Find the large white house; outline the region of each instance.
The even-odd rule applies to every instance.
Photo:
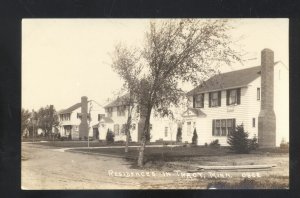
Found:
[[[107,130],[109,129],[114,132],[115,136],[115,141],[122,140],[126,141],[125,129],[125,125],[127,122],[129,106],[128,106],[126,101],[129,96],[128,94],[125,94],[105,106],[106,113],[106,117],[104,117],[100,120],[99,127],[100,139],[105,141]],[[166,117],[162,118],[158,116],[154,116],[153,112],[150,119],[150,131],[151,137],[150,141],[154,142],[158,140],[169,141],[176,141],[177,124],[176,122]],[[130,131],[132,141],[137,142],[141,140],[143,132],[144,121],[144,117],[145,116],[141,115],[139,107],[136,105],[132,111],[132,127]]]
[[[183,141],[191,142],[195,127],[198,135],[198,144],[202,145],[206,143],[208,144],[214,140],[218,139],[221,145],[227,145],[227,134],[237,125],[243,124],[245,131],[249,133],[249,137],[258,137],[258,142],[261,147],[271,147],[278,146],[283,139],[289,142],[289,73],[288,68],[280,61],[274,63],[274,54],[272,50],[264,49],[261,53],[261,65],[259,66],[229,72],[216,75],[209,79],[199,86],[190,91],[187,95],[191,102],[188,108],[183,114],[183,130],[182,135]]]
[[[68,137],[73,140],[82,139],[93,136],[95,139],[99,139],[99,133],[97,129],[100,118],[104,117],[105,113],[104,108],[93,100],[88,101],[88,98],[85,96],[81,97],[81,102],[75,104],[69,107],[58,112],[59,124],[59,131],[60,135],[64,137]]]

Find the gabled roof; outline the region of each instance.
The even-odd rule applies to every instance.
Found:
[[[196,115],[197,116],[204,116],[205,118],[206,114],[204,112],[197,108],[188,108],[182,115],[183,117],[188,116],[192,116],[190,115],[189,115],[189,111],[190,111]],[[185,115],[186,114],[188,115]]]
[[[261,68],[261,66],[257,66],[244,69],[229,72],[218,74],[212,77],[204,82],[203,83],[187,93],[187,95],[195,95],[193,94],[208,92],[221,90],[240,87],[244,87],[260,76]],[[274,65],[275,66],[278,62],[275,62]]]
[[[70,113],[77,109],[81,107],[81,103],[78,103],[66,109],[61,110],[57,113],[60,114]]]
[[[128,93],[124,95],[120,97],[119,97],[115,100],[106,105],[105,108],[112,107],[120,106],[128,104],[127,103],[128,98],[129,100],[129,93]]]

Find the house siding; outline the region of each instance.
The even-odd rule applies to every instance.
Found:
[[[276,117],[276,146],[280,146],[280,144],[283,138],[287,142],[289,142],[289,71],[287,67],[280,62],[275,66],[274,71],[274,109]]]
[[[220,144],[224,146],[228,145],[227,142],[227,136],[212,136],[212,121],[215,119],[236,119],[236,125],[243,124],[246,131],[248,131],[250,137],[257,133],[257,127],[253,128],[252,125],[252,119],[253,117],[257,119],[259,111],[259,102],[253,102],[253,97],[256,101],[256,87],[260,84],[259,80],[254,80],[249,86],[241,88],[241,95],[240,93],[241,103],[238,105],[234,105],[226,106],[226,90],[221,90],[221,106],[215,107],[209,107],[209,93],[205,93],[204,98],[204,108],[199,109],[207,116],[203,117],[196,117],[184,118],[183,131],[183,141],[190,142],[192,141],[193,131],[195,126],[198,136],[198,144],[201,145],[208,144],[214,140],[218,139]],[[187,122],[192,122],[192,132],[188,136],[187,131]],[[190,96],[188,100],[192,101],[192,96]],[[192,108],[192,104],[190,104],[189,108]]]

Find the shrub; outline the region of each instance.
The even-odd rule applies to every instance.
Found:
[[[209,145],[210,147],[215,148],[219,148],[220,147],[219,140],[217,139],[215,140],[213,140]]]
[[[177,132],[176,138],[176,142],[182,142],[182,128],[180,127],[178,127]]]
[[[192,141],[192,142],[193,145],[197,145],[198,141],[198,137],[197,132],[195,127],[193,134]]]
[[[282,149],[286,149],[290,146],[289,145],[285,140],[283,137],[282,140],[280,144],[280,148]]]
[[[115,136],[113,132],[109,129],[107,131],[106,138],[106,142],[110,144],[114,142],[114,138]]]
[[[258,144],[257,143],[257,138],[255,137],[252,139],[248,139],[248,133],[244,131],[243,123],[242,125],[238,125],[235,130],[233,130],[227,138],[227,142],[230,146],[230,149],[237,153],[244,154],[248,153],[252,150],[256,149]]]
[[[258,147],[258,140],[256,136],[256,135],[252,138],[254,139],[250,139],[248,140],[249,142],[249,146],[250,152],[252,150],[256,150]]]

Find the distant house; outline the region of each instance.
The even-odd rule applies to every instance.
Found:
[[[90,102],[86,96],[83,96],[80,103],[77,103],[69,107],[58,112],[59,124],[59,131],[60,135],[64,137],[68,137],[75,140],[78,139],[83,139],[88,137],[93,137],[97,139],[99,138],[99,134],[97,128],[100,119],[100,115],[104,115],[104,108],[92,100]],[[95,130],[92,128],[96,128]]]
[[[216,75],[209,79],[199,86],[190,91],[187,95],[190,102],[189,108],[183,114],[183,141],[191,142],[194,127],[198,134],[198,143],[202,145],[218,139],[221,145],[227,145],[227,136],[236,125],[243,124],[245,129],[249,134],[250,138],[257,136],[260,147],[271,147],[278,146],[283,137],[288,141],[289,127],[289,72],[287,67],[281,62],[274,62],[274,54],[272,50],[266,49],[261,52],[261,65],[259,66],[229,72]]]
[[[109,129],[114,132],[115,136],[115,141],[122,140],[126,141],[125,128],[127,122],[129,106],[127,102],[128,98],[129,98],[129,94],[125,94],[105,106],[106,116],[101,118],[99,125],[100,139],[105,139],[107,130]],[[168,118],[155,117],[153,113],[150,120],[150,129],[151,137],[150,141],[154,142],[158,140],[169,141],[175,141],[176,139],[177,123],[173,121]],[[132,118],[132,127],[130,131],[131,135],[131,139],[136,142],[140,141],[143,135],[143,130],[145,117],[141,114],[139,106],[137,106],[133,109]]]

